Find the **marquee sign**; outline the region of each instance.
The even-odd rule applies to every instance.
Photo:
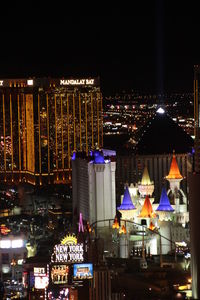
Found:
[[[35,277],[39,277],[42,276],[40,277],[46,276],[46,271],[44,267],[34,267],[34,275]]]
[[[77,242],[77,238],[73,235],[67,235],[61,242],[61,243],[54,246],[54,251],[51,257],[51,262],[54,263],[68,263],[83,262],[84,258],[83,257],[84,252],[83,247],[83,243],[78,244]]]

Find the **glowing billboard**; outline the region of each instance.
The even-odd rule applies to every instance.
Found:
[[[51,277],[52,283],[57,284],[64,284],[68,283],[69,266],[65,265],[54,265],[53,267],[52,265],[51,273]]]
[[[45,289],[48,285],[48,276],[42,276],[44,277],[39,276],[37,277],[35,277],[35,288],[38,289]]]
[[[73,278],[76,279],[89,279],[93,278],[93,264],[89,263],[84,263],[86,264],[74,264],[73,267]]]

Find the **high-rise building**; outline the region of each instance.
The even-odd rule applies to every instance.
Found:
[[[193,299],[200,299],[200,259],[199,255],[200,247],[200,241],[199,220],[199,216],[200,204],[199,200],[200,188],[200,131],[200,91],[199,87],[200,79],[200,66],[195,64],[194,69],[194,124],[195,146],[195,153],[194,168],[194,172],[189,175],[189,209],[190,229],[191,251],[191,263],[192,285],[192,295]]]
[[[83,156],[82,153],[77,153],[76,157],[72,162],[72,179],[73,201],[73,215],[78,217],[81,212],[84,220],[88,220],[90,224],[97,222],[97,227],[103,227],[109,225],[108,221],[103,220],[114,219],[116,212],[116,204],[115,181],[115,174],[116,164],[115,160],[116,152],[114,151],[104,149],[103,151],[95,150],[89,158]]]
[[[195,171],[199,172],[200,170],[200,90],[199,86],[200,80],[200,67],[199,65],[195,65],[194,68],[194,128],[195,144],[194,142],[195,150]]]
[[[17,183],[22,181],[29,182],[33,184],[54,183],[64,183],[70,180],[71,172],[71,157],[74,151],[84,151],[87,153],[97,146],[102,148],[103,138],[103,127],[102,98],[100,87],[99,78],[70,79],[33,78],[31,79],[4,79],[0,80],[0,159],[0,181]]]

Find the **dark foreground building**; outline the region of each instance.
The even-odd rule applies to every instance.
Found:
[[[199,214],[198,214],[200,207],[199,197],[200,189],[200,92],[199,88],[200,76],[200,66],[195,64],[194,69],[194,122],[195,144],[195,159],[194,168],[193,172],[189,175],[189,204],[190,227],[191,249],[191,261],[192,289],[192,293],[193,299],[200,299],[200,260],[199,256],[200,250],[200,242],[199,219]]]

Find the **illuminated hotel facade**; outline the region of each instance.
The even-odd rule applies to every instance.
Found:
[[[34,184],[67,183],[71,178],[71,157],[74,151],[84,151],[87,153],[92,149],[103,146],[103,125],[102,96],[100,90],[99,78],[77,79],[62,79],[40,78],[35,78],[31,79],[0,79],[0,135],[1,139],[0,144],[0,182],[28,182]]]

